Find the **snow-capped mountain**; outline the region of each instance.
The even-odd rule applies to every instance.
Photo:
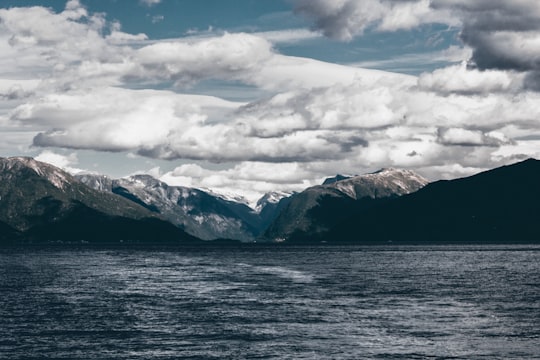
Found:
[[[29,157],[13,157],[9,158],[0,158],[0,172],[4,181],[13,181],[26,171],[30,170],[40,177],[44,179],[57,188],[62,190],[65,186],[69,184],[72,178],[69,174],[51,165],[37,161]]]
[[[162,220],[159,216],[134,203],[114,194],[98,191],[82,184],[70,174],[52,165],[24,157],[14,157],[12,158],[0,158],[0,227],[10,229],[22,239],[38,242],[45,241],[75,241],[104,242],[124,240],[129,241],[147,241],[157,236],[163,240],[195,240],[178,228]]]
[[[115,180],[105,176],[88,174],[75,177],[51,165],[24,157],[0,158],[0,244],[56,242],[187,244],[199,243],[197,239],[171,223],[175,223],[195,234],[211,238],[251,239],[296,242],[386,243],[390,241],[422,243],[445,242],[473,242],[538,243],[540,228],[536,225],[540,219],[540,193],[537,184],[540,177],[540,161],[532,159],[488,171],[466,178],[428,184],[425,179],[411,171],[386,168],[375,173],[352,177],[340,176],[297,194],[277,192],[267,194],[258,201],[256,208],[193,188],[170,186],[148,175],[137,175]],[[270,221],[268,229],[260,236]]]
[[[521,162],[487,171],[465,178],[434,182],[409,195],[395,198],[367,211],[356,211],[318,239],[322,241],[337,243],[399,244],[403,243],[426,244],[449,243],[473,244],[504,243],[540,243],[540,177],[540,160],[529,159]]]
[[[368,197],[373,199],[391,196],[398,196],[417,191],[422,187],[428,184],[428,180],[410,170],[386,168],[373,173],[347,178],[333,182],[323,186],[336,189],[353,199],[358,200],[362,198]]]
[[[295,193],[294,192],[274,191],[266,194],[258,200],[255,208],[261,220],[261,227],[262,231],[266,230],[268,227],[276,218],[287,205],[288,205]]]
[[[113,183],[112,179],[105,175],[91,174],[79,174],[75,176],[79,181],[92,188],[96,190],[108,192],[112,192]]]
[[[327,185],[340,181],[352,178],[355,175],[347,175],[337,174],[337,175],[333,177],[327,178],[323,181],[322,185]]]
[[[158,213],[172,223],[181,227],[191,234],[205,240],[220,239],[232,239],[244,241],[252,241],[263,229],[264,223],[258,213],[243,202],[232,200],[222,195],[217,195],[198,189],[179,186],[171,186],[149,175],[135,175],[124,178],[111,180],[102,176],[88,175],[77,176],[81,182],[96,189],[112,192],[139,204],[154,212]]]
[[[276,206],[285,198],[292,196],[295,192],[276,191],[272,191],[274,192],[269,192],[263,195],[256,203],[255,210],[259,213],[265,210],[269,206]]]
[[[426,185],[428,181],[419,175],[409,170],[391,169],[383,169],[374,173],[351,177],[339,176],[325,180],[324,184],[308,188],[302,192],[295,195],[291,198],[289,203],[280,213],[268,228],[264,235],[267,239],[280,241],[284,239],[299,238],[306,238],[326,231],[348,215],[346,213],[356,209],[370,206],[377,202],[414,192]]]

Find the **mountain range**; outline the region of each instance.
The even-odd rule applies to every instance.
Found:
[[[244,203],[205,190],[169,185],[148,175],[135,175],[120,179],[111,179],[103,175],[87,174],[74,176],[51,165],[24,157],[0,158],[0,243],[76,242],[101,243],[200,244],[204,240],[229,239],[247,242],[260,241],[295,244],[336,243],[385,244],[389,243],[490,242],[538,242],[540,238],[539,224],[540,216],[540,161],[532,159],[481,173],[467,178],[430,183],[412,171],[397,169],[383,169],[375,173],[357,176],[338,175],[298,193],[275,192],[264,195],[253,209]]]
[[[339,224],[312,241],[321,241],[333,243],[422,243],[540,243],[540,160],[530,159],[518,163],[498,168],[461,179],[433,182],[417,191],[381,204],[366,211],[361,209],[349,214]]]
[[[28,242],[32,243],[53,242],[69,242],[98,243],[127,241],[131,242],[174,243],[195,243],[199,240],[154,214],[142,206],[122,197],[93,189],[83,184],[66,172],[48,164],[24,157],[0,158],[0,239],[3,243],[10,242]]]
[[[259,200],[256,209],[253,209],[246,204],[228,199],[199,189],[177,186],[171,186],[148,175],[135,175],[120,179],[113,179],[100,175],[85,174],[76,177],[80,182],[94,189],[115,194],[138,204],[152,212],[158,214],[171,223],[183,229],[190,234],[204,240],[225,239],[233,239],[243,241],[251,241],[258,237],[274,218],[283,205],[290,194],[286,193],[269,193]]]
[[[375,173],[358,176],[348,177],[340,175],[325,180],[322,185],[311,187],[293,196],[289,203],[279,214],[269,227],[264,234],[264,238],[273,241],[295,241],[312,239],[336,226],[349,215],[357,212],[367,210],[376,205],[406,194],[417,191],[428,183],[426,179],[409,170],[391,169],[383,169]]]

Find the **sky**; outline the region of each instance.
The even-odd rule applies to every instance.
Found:
[[[251,203],[268,191],[299,191],[336,174],[361,174],[387,167],[411,169],[431,180],[461,177],[531,157],[540,158],[540,3],[536,0],[47,0],[0,0],[0,156],[31,156],[73,172],[96,172],[116,178],[144,172],[173,185],[191,186],[244,197]]]

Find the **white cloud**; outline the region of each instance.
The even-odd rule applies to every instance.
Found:
[[[431,73],[425,73],[420,76],[419,81],[420,88],[428,89],[432,91],[449,94],[452,93],[483,93],[485,94],[497,92],[507,92],[511,93],[519,91],[523,88],[525,75],[520,73],[510,71],[490,70],[481,71],[477,69],[468,69],[464,61],[462,64],[439,69]]]
[[[131,90],[113,87],[49,95],[42,98],[38,102],[25,104],[18,107],[12,112],[12,120],[38,128],[43,127],[51,129],[39,135],[35,140],[36,145],[65,147],[111,151],[138,149],[142,152],[153,151],[158,148],[169,149],[177,142],[176,136],[186,137],[187,142],[190,143],[189,134],[183,130],[202,127],[206,121],[210,122],[219,120],[226,112],[236,108],[237,104],[210,97],[191,95],[181,95],[166,91],[146,90]]]
[[[313,180],[314,172],[307,169],[305,164],[294,163],[278,164],[270,164],[262,162],[242,162],[230,168],[219,170],[206,169],[196,164],[186,164],[178,167],[173,170],[162,175],[160,179],[165,182],[172,185],[195,187],[205,189],[216,189],[225,194],[239,194],[249,201],[250,205],[254,206],[262,194],[278,189],[284,191],[300,191],[310,186],[318,184],[317,180]]]
[[[155,43],[144,47],[136,51],[133,55],[137,64],[136,70],[127,75],[144,79],[158,79],[175,81],[180,85],[208,78],[217,78],[234,79],[245,75],[245,73],[258,68],[273,55],[271,44],[262,38],[247,34],[224,34],[223,36],[200,39],[188,42],[180,41]]]
[[[122,32],[118,24],[107,24],[102,16],[90,14],[78,1],[70,1],[63,12],[57,14],[44,7],[0,9],[0,125],[5,129],[2,148],[19,149],[33,137],[36,146],[105,151],[123,151],[146,157],[193,162],[161,175],[159,168],[150,172],[171,183],[241,192],[251,200],[268,190],[299,190],[337,172],[361,173],[387,166],[418,168],[431,178],[463,174],[527,156],[538,156],[538,140],[533,136],[540,136],[540,94],[528,88],[530,71],[474,68],[465,64],[446,67],[417,77],[333,64],[278,54],[271,44],[314,36],[308,31],[263,33],[258,35],[238,33],[152,42],[143,34],[134,35]],[[356,18],[345,24],[327,23],[335,37],[345,38],[355,36],[370,26],[383,30],[412,27],[424,21],[437,21],[425,1],[368,1],[365,9],[357,9],[359,3],[344,0],[334,2],[314,1],[312,10],[333,12],[334,17],[347,16],[343,9],[350,9]],[[233,102],[210,96],[188,95],[191,85],[207,79],[253,86],[256,99],[247,103]],[[46,150],[39,157],[68,168],[76,165],[76,158]],[[465,47],[438,54],[441,59],[461,59],[470,49]],[[536,43],[534,36],[524,40],[531,48],[521,50],[528,60],[534,59]],[[461,7],[470,12],[464,2],[440,1],[441,11]],[[228,169],[214,170],[200,166],[199,160],[228,164]],[[171,90],[163,90],[170,82],[177,83]],[[370,7],[382,13],[363,13]],[[157,89],[136,90],[151,85]]]
[[[154,24],[161,22],[165,19],[164,15],[154,15],[153,17],[152,15],[151,22]]]
[[[150,7],[158,4],[161,3],[161,0],[139,0],[141,4],[143,4]]]
[[[352,0],[293,0],[297,12],[313,20],[316,28],[320,30],[327,36],[341,40],[350,41],[355,37],[363,34],[366,29],[375,28],[381,31],[394,31],[402,29],[410,29],[426,23],[442,23],[452,25],[457,25],[461,22],[445,8],[435,10],[430,7],[431,2],[427,0],[412,0],[408,1],[388,0],[366,0],[362,1]]]
[[[388,70],[399,69],[403,70],[404,69],[413,72],[424,72],[426,67],[435,65],[440,66],[441,63],[460,63],[465,62],[471,58],[472,54],[472,50],[467,47],[459,47],[455,45],[451,45],[449,48],[433,52],[421,53],[400,54],[395,57],[357,62],[348,64],[348,65],[362,68],[375,68]]]
[[[348,0],[292,0],[298,12],[313,20],[314,27],[330,37],[347,41],[363,34],[366,29],[372,29],[380,31],[392,31],[415,28],[423,24],[445,24],[461,28],[460,38],[472,51],[471,62],[481,69],[497,69],[530,72],[527,85],[534,90],[540,90],[540,3],[536,0],[507,1],[501,0],[477,0],[473,1],[457,0],[368,0],[364,1]]]
[[[447,145],[472,146],[498,146],[504,143],[510,142],[505,135],[499,132],[487,133],[477,130],[471,130],[463,128],[441,128],[439,131],[439,140],[442,144]]]
[[[289,29],[285,30],[280,30],[261,32],[253,34],[265,39],[273,44],[289,44],[312,39],[316,39],[322,36],[317,32],[312,31],[305,29]]]
[[[85,171],[72,166],[78,164],[77,154],[73,153],[66,155],[59,154],[49,150],[45,150],[35,157],[36,160],[43,162],[48,163],[60,168],[73,174],[79,173]]]

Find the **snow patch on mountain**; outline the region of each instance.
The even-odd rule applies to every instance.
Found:
[[[271,205],[275,205],[277,204],[284,198],[291,196],[295,192],[278,191],[274,191],[265,194],[258,200],[254,208],[254,209],[257,213],[261,213],[261,212],[266,206]]]
[[[171,186],[149,175],[133,175],[112,181],[111,187],[101,185],[102,179],[93,179],[89,176],[79,178],[88,185],[118,194],[142,205],[148,209],[158,213],[172,223],[183,228],[189,233],[202,239],[209,240],[220,238],[228,238],[247,241],[252,240],[258,233],[258,228],[260,221],[252,209],[243,202],[236,201],[239,197],[216,195],[199,189],[177,186]]]
[[[337,189],[346,195],[354,199],[358,199],[365,195],[364,190],[366,186],[384,189],[391,189],[397,195],[402,195],[417,191],[422,187],[428,184],[428,180],[410,170],[389,168],[385,168],[373,173],[348,178],[334,182],[324,186]]]
[[[199,190],[203,191],[211,195],[222,199],[226,201],[229,201],[239,203],[248,206],[253,209],[254,205],[252,201],[249,200],[245,197],[238,194],[237,194],[223,190],[218,190],[206,188],[199,188]]]
[[[24,166],[34,171],[38,175],[46,179],[53,185],[57,188],[63,190],[65,185],[69,183],[69,179],[66,177],[66,173],[63,172],[59,169],[49,164],[37,161],[32,158],[26,157],[11,157],[6,160],[6,168],[11,169],[18,166]]]

